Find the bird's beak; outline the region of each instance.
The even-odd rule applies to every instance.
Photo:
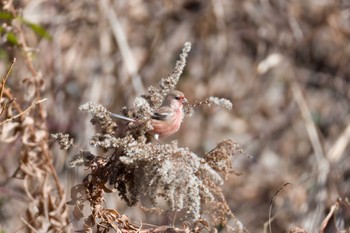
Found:
[[[189,101],[185,98],[183,98],[181,102],[183,103],[181,104],[187,104],[188,102]]]

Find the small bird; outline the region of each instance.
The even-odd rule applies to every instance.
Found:
[[[161,106],[157,109],[151,114],[151,124],[154,130],[147,132],[154,136],[156,140],[169,136],[177,132],[181,125],[182,121],[184,117],[183,106],[184,104],[188,103],[188,102],[183,93],[177,90],[173,90],[168,93],[165,97]],[[132,122],[136,121],[135,119],[129,118],[115,113],[111,113],[110,115],[117,118]]]

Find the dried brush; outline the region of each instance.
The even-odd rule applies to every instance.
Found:
[[[143,119],[137,124],[119,125],[112,121],[108,110],[100,104],[88,103],[81,106],[80,110],[93,114],[91,122],[99,128],[99,132],[90,139],[90,145],[101,149],[105,152],[103,157],[94,155],[86,151],[82,151],[72,159],[71,166],[84,166],[92,172],[84,178],[82,183],[73,187],[70,204],[75,205],[75,216],[81,219],[83,205],[87,200],[93,212],[85,220],[86,224],[91,227],[96,224],[99,228],[120,230],[137,231],[137,227],[124,219],[127,218],[113,210],[104,208],[104,194],[117,191],[119,195],[130,207],[141,201],[156,206],[159,199],[164,199],[168,204],[169,209],[175,212],[185,210],[188,217],[194,222],[199,222],[207,226],[207,221],[202,219],[202,214],[206,212],[204,206],[213,206],[220,207],[212,218],[212,224],[225,224],[228,217],[235,219],[222,194],[223,178],[233,171],[230,157],[237,152],[244,153],[240,146],[229,139],[221,143],[211,151],[202,157],[192,152],[187,148],[179,147],[176,141],[166,144],[151,141],[147,135],[150,128],[149,124],[151,112],[158,108],[169,91],[174,90],[186,63],[186,58],[192,44],[186,42],[173,73],[162,79],[157,87],[150,86],[147,94],[136,98],[133,108],[123,107],[123,115],[135,119]],[[230,101],[213,97],[193,105],[187,105],[185,111],[189,116],[200,104],[216,104],[229,109],[233,106]],[[67,149],[67,145],[71,144],[71,140],[65,136],[58,134],[54,136],[63,149]],[[237,219],[237,232],[242,232],[244,229]],[[121,127],[125,132],[122,136],[118,131]],[[107,185],[114,188],[107,188]]]

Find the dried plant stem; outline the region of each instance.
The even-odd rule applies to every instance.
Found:
[[[23,218],[20,219],[25,223],[25,225],[29,228],[34,232],[38,233],[38,231],[36,231],[36,229],[32,226],[28,223],[30,222],[28,222]]]
[[[193,104],[193,108],[196,108],[200,106],[201,105],[208,105],[210,103],[209,100],[210,99],[207,99],[203,101],[197,101]]]
[[[109,0],[100,0],[100,6],[104,12],[110,24],[115,38],[120,50],[123,59],[127,69],[131,77],[132,84],[137,95],[143,94],[145,89],[139,74],[138,75],[138,70],[137,66],[136,61],[133,54],[127,41],[126,35],[119,21],[116,13],[111,6],[112,5]]]
[[[191,49],[191,45],[192,46],[190,42],[185,42],[183,47],[182,52],[179,57],[179,58],[176,63],[175,66],[173,74],[177,80],[178,81],[180,77],[183,72],[186,65],[186,61],[189,53]]]
[[[27,66],[32,74],[36,89],[35,93],[36,97],[36,99],[43,99],[41,98],[40,85],[39,80],[37,80],[37,76],[38,74],[32,63],[32,49],[30,49],[27,45],[23,30],[22,31],[21,24],[15,24],[15,26],[18,32],[20,39],[20,43],[22,46],[25,53],[25,59]],[[45,110],[41,107],[43,106],[39,105],[39,113],[41,120],[45,121]],[[17,17],[17,13],[12,4],[11,3],[10,10],[13,15],[13,16]]]
[[[324,154],[319,137],[317,131],[316,127],[312,119],[312,116],[309,108],[302,93],[301,89],[299,85],[296,81],[292,81],[292,90],[294,98],[296,101],[298,105],[305,123],[306,129],[310,139],[312,146],[314,150],[317,161],[319,162],[324,159]]]
[[[339,137],[334,144],[329,150],[326,156],[326,157],[329,161],[334,163],[335,162],[339,161],[344,151],[349,143],[350,139],[350,121],[349,123],[343,132]]]
[[[190,51],[192,46],[190,42],[185,42],[181,54],[180,54],[178,59],[176,62],[173,72],[167,76],[161,79],[159,83],[159,86],[165,94],[166,93],[170,91],[168,90],[172,90],[175,89],[180,77],[183,72],[186,65],[188,55]]]
[[[270,202],[269,213],[268,228],[269,226],[269,233],[272,233],[271,223],[273,218],[271,218],[272,209],[273,203],[278,194],[287,186],[290,185],[293,187],[294,186],[290,183],[285,183],[281,188],[277,190]]]
[[[323,221],[320,228],[320,233],[324,233],[325,231],[325,229],[329,221],[333,215],[336,209],[340,207],[339,206],[338,200],[336,203],[332,205],[329,212],[326,217]]]
[[[48,150],[44,150],[43,155],[44,153],[45,158],[47,159],[49,168],[50,168],[51,174],[52,175],[55,182],[59,197],[61,198],[61,202],[63,200],[65,200],[65,193],[63,189],[60,181],[55,168],[51,160],[52,158],[52,156]]]
[[[6,108],[8,108],[9,105],[13,103],[14,99],[5,86],[6,82],[9,77],[9,76],[12,71],[14,65],[16,61],[16,58],[14,58],[13,61],[10,66],[5,76],[2,81],[1,85],[0,102],[0,104],[4,93],[11,96],[10,97],[9,99],[10,101],[11,102],[7,103],[5,101],[4,106],[0,106],[1,108],[0,112],[0,116],[5,112]],[[19,107],[16,103],[15,108],[19,109]]]
[[[317,226],[321,220],[325,207],[325,199],[327,198],[327,194],[325,188],[326,183],[327,179],[330,169],[329,163],[324,154],[315,124],[314,124],[310,110],[305,100],[300,87],[294,78],[291,82],[291,87],[294,98],[298,105],[304,120],[305,126],[311,142],[313,148],[317,164],[317,189],[318,189],[316,197],[317,205],[313,223],[313,225],[311,228],[311,232],[315,232]],[[292,77],[295,78],[295,75]]]
[[[4,121],[0,123],[0,126],[2,126],[2,125],[12,121],[17,118],[23,115],[28,112],[34,107],[47,100],[45,97],[44,99],[33,102],[28,108],[23,111],[12,117],[7,119]]]
[[[1,83],[0,102],[3,96],[5,85],[7,80],[9,76],[12,71],[14,65],[16,61],[16,58],[14,58],[13,61],[10,66],[6,74]]]
[[[23,134],[29,139],[22,142],[20,164],[13,177],[24,179],[24,187],[26,182],[37,183],[40,189],[34,190],[30,187],[25,190],[26,194],[32,200],[29,206],[34,205],[41,211],[35,211],[31,208],[27,208],[26,213],[26,221],[32,223],[27,225],[28,230],[45,231],[49,228],[53,231],[60,229],[68,222],[68,210],[65,204],[65,193],[62,187],[55,168],[52,162],[53,156],[49,150],[48,139],[49,136],[46,122],[47,111],[41,103],[47,100],[41,97],[42,80],[39,73],[33,65],[33,49],[29,48],[26,42],[26,37],[22,29],[23,24],[19,23],[13,25],[19,40],[19,44],[24,53],[24,57],[27,67],[31,74],[32,82],[35,88],[35,96],[27,109],[23,110],[15,103],[15,108],[19,113],[0,123],[0,126],[10,121],[17,119],[27,113],[31,115],[34,119],[34,124],[23,125]],[[7,7],[15,19],[18,14],[11,1]],[[4,93],[10,101],[14,99],[9,91],[4,88]],[[38,132],[44,132],[41,136],[37,137]],[[48,195],[49,192],[57,193],[57,195]],[[37,106],[39,108],[35,111],[30,111]],[[45,218],[37,218],[42,215]],[[41,205],[44,209],[39,209]]]
[[[17,99],[11,94],[10,90],[5,87],[4,90],[4,94],[13,104],[15,108],[18,112],[22,112],[23,111],[19,104],[15,101]]]

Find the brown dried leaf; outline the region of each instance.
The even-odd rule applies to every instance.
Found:
[[[111,221],[115,221],[119,216],[120,218],[120,214],[116,211],[112,209],[103,209],[103,214],[105,217]]]
[[[85,195],[86,188],[84,184],[80,184],[73,186],[71,189],[71,199],[73,200],[68,201],[67,204],[72,205],[79,204],[86,200]]]
[[[84,224],[84,229],[87,229],[92,227],[96,224],[95,217],[92,215],[89,216],[89,217],[85,219]]]
[[[79,232],[88,233],[93,233],[92,228],[92,227],[86,224],[84,224],[83,228],[84,226],[84,230],[79,231]]]
[[[84,215],[82,211],[84,207],[84,204],[77,204],[76,206],[75,204],[73,211],[73,215],[74,219],[78,221],[82,218],[84,217]]]
[[[208,222],[204,219],[198,219],[200,220],[196,221],[196,224],[200,224],[206,228],[208,231],[210,228]]]
[[[26,128],[24,133],[22,139],[23,144],[30,146],[37,146],[40,142],[44,141],[47,136],[47,132],[44,130],[39,130],[37,129],[33,135],[30,129]]]
[[[17,139],[20,134],[19,133],[18,129],[20,125],[18,122],[11,122],[4,124],[2,127],[0,135],[0,141],[5,143],[9,143],[12,142]]]
[[[112,193],[116,191],[113,189],[111,189],[107,187],[104,185],[102,187],[104,192],[108,193]]]

